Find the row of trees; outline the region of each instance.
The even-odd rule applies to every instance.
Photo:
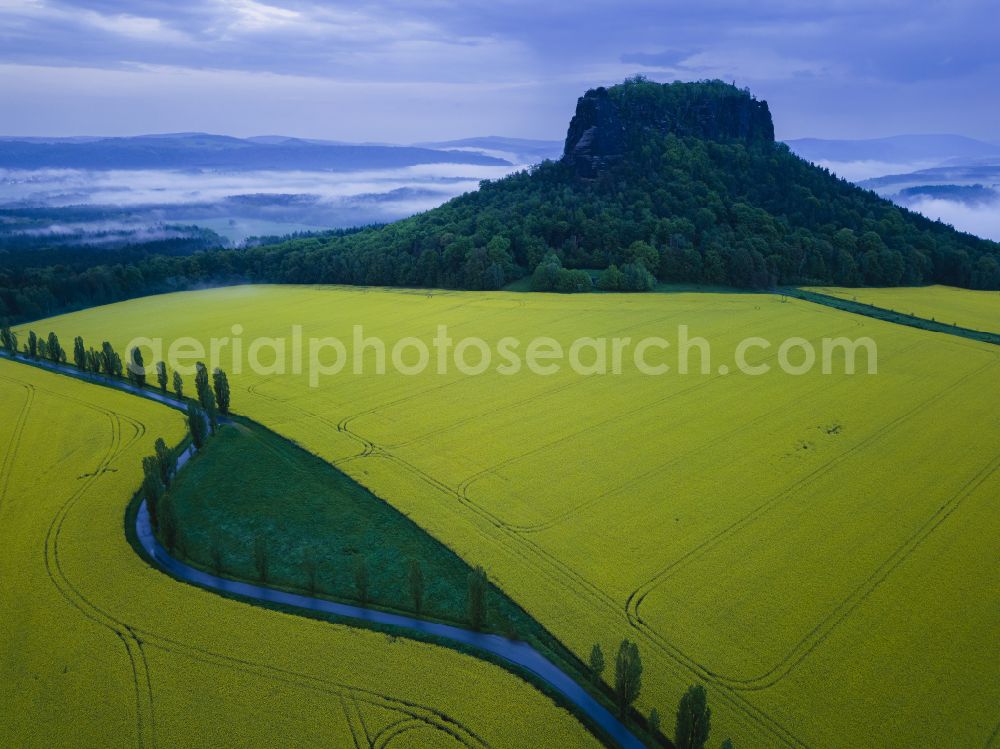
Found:
[[[151,525],[155,533],[162,533],[171,539],[171,545],[176,535],[176,524],[173,513],[167,507],[161,507],[161,502],[172,480],[176,467],[176,458],[163,439],[158,437],[154,446],[154,454],[142,458],[143,475],[142,492],[146,502]]]
[[[87,348],[82,337],[76,336],[73,346],[73,363],[79,371],[119,378],[125,374],[131,385],[141,388],[147,387],[146,367],[141,350],[137,346],[129,351],[127,366],[123,367],[122,360],[110,342],[103,341],[100,349]],[[202,410],[212,418],[217,414],[229,415],[231,392],[226,373],[220,368],[215,368],[210,377],[206,366],[202,361],[195,364],[195,384],[198,403]],[[18,350],[18,335],[5,325],[0,330],[0,346],[11,356],[23,355],[32,359],[48,360],[54,363],[67,363],[67,357],[56,333],[50,332],[46,338],[40,338],[33,330],[29,332],[22,350]],[[168,390],[168,383],[171,383],[177,399],[183,398],[184,382],[179,372],[174,371],[170,379],[165,361],[157,361],[154,368],[158,387],[165,394]]]
[[[176,467],[176,458],[161,437],[155,441],[154,454],[142,458],[143,472],[142,494],[146,501],[152,527],[166,547],[173,550],[178,534],[176,518],[168,502],[164,500]],[[210,380],[207,367],[203,362],[197,362],[195,380],[197,403],[188,403],[186,417],[192,441],[196,449],[200,449],[217,429],[219,414],[228,415],[230,407],[230,389],[226,372],[216,367]],[[8,326],[0,329],[0,346],[11,356],[23,355],[31,359],[46,360],[56,363],[67,363],[66,354],[54,332],[50,332],[45,339],[30,330],[22,350],[18,351],[18,337]],[[100,350],[87,348],[82,337],[76,336],[73,346],[74,365],[81,372],[121,378],[123,374],[122,360],[109,341],[102,342]],[[128,381],[135,387],[146,388],[146,370],[141,350],[136,347],[129,350],[128,365],[124,368]],[[155,364],[157,383],[163,393],[167,393],[168,375],[166,364],[161,361]],[[184,383],[180,374],[174,370],[172,382],[176,398],[183,399]]]
[[[144,476],[141,491],[146,503],[152,529],[165,548],[172,552],[177,548],[180,536],[180,525],[168,492],[177,468],[177,458],[173,451],[169,449],[162,438],[157,438],[154,447],[154,455],[143,457],[142,462]],[[196,449],[201,449],[210,435],[216,433],[217,421],[214,414],[206,411],[194,403],[189,403],[187,407],[186,418],[192,443]]]
[[[474,631],[481,631],[487,625],[489,602],[489,585],[485,570],[481,567],[477,567],[468,574],[467,622]],[[407,565],[407,580],[413,611],[418,617],[424,613],[425,591],[423,568],[418,560],[410,560]],[[354,558],[353,570],[354,598],[363,607],[370,602],[370,579],[367,559],[358,553]],[[318,556],[313,550],[307,549],[303,554],[302,568],[304,579],[304,587],[310,595],[316,595],[320,590],[321,571]],[[268,582],[270,567],[270,554],[267,539],[261,534],[254,537],[253,550],[254,569],[260,582]],[[221,548],[217,542],[211,552],[212,564],[215,572],[220,575],[224,570],[224,560]]]
[[[703,749],[707,742],[710,730],[711,710],[707,704],[707,693],[702,685],[692,685],[682,697],[677,708],[674,742],[677,749]],[[615,660],[614,680],[612,690],[621,718],[625,718],[641,692],[643,668],[638,646],[626,638],[620,644]],[[600,684],[606,667],[605,657],[600,644],[595,644],[590,652],[589,663],[592,678],[596,684]],[[647,718],[647,725],[657,735],[661,729],[661,717],[655,707]],[[722,749],[732,749],[732,742],[727,738],[721,745]]]
[[[176,459],[161,437],[155,441],[155,454],[143,458],[144,481],[142,487],[143,495],[146,500],[152,527],[167,548],[173,552],[178,535],[177,521],[173,511],[165,513],[158,507],[170,486],[172,477],[176,469]],[[198,387],[199,403],[189,402],[186,411],[186,421],[193,446],[197,451],[204,446],[209,436],[215,433],[218,427],[218,415],[214,393],[204,384],[205,378],[195,377]],[[166,368],[161,361],[157,367],[158,379],[161,390],[166,393]],[[183,381],[175,371],[174,378],[176,394],[179,399],[183,397]],[[141,354],[133,348],[131,359],[141,365]],[[206,369],[203,363],[198,362],[197,374]],[[221,385],[226,379],[221,370],[215,370],[222,375],[218,379]],[[228,400],[226,400],[226,413],[228,413]],[[224,389],[228,395],[228,384]],[[161,514],[165,520],[161,524]]]
[[[30,358],[46,360],[56,363],[66,363],[66,353],[61,345],[57,335],[51,331],[46,338],[40,338],[34,331],[30,331],[22,349],[18,350],[18,336],[7,326],[3,326],[0,330],[0,346],[11,356],[15,357],[21,354]]]

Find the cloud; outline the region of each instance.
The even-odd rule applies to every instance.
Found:
[[[653,52],[635,52],[622,54],[620,58],[621,62],[627,64],[635,64],[645,67],[663,69],[675,69],[680,66],[682,62],[697,51],[692,49],[675,49],[663,49]]]
[[[168,27],[159,19],[126,14],[104,15],[90,10],[78,16],[82,22],[93,27],[112,34],[139,40],[172,43],[190,44],[193,40],[187,35]]]
[[[286,132],[299,126],[300,107],[330,122],[352,118],[358,131],[380,129],[386,108],[375,93],[406,84],[395,100],[394,141],[439,136],[431,133],[406,134],[407,126],[433,109],[442,130],[465,135],[493,132],[540,137],[561,137],[576,97],[591,86],[610,84],[633,72],[649,72],[654,79],[721,77],[746,85],[773,104],[782,136],[879,135],[898,132],[902,121],[909,132],[961,131],[984,138],[997,132],[1000,101],[987,95],[1000,71],[1000,49],[995,43],[991,0],[964,0],[921,6],[899,0],[835,0],[820,4],[770,0],[749,4],[735,0],[706,0],[698,4],[668,0],[590,0],[572,5],[521,0],[373,0],[364,4],[307,0],[0,0],[0,64],[69,69],[107,83],[97,70],[144,71],[146,88],[104,89],[109,100],[127,90],[134,111],[109,113],[102,131],[127,125],[132,131],[165,129],[154,124],[167,108],[197,120],[205,103],[203,71],[261,75],[257,97],[279,101],[287,124],[266,128]],[[38,94],[12,101],[22,112],[16,119],[38,128],[70,127],[81,109],[68,103],[61,106]],[[369,99],[331,100],[321,111],[295,81],[325,79],[334,87],[356,84],[373,86]],[[159,100],[160,70],[188,71],[190,96]],[[488,91],[499,100],[479,115],[464,100],[461,85]],[[226,132],[245,126],[244,102],[219,89],[209,94],[232,103]],[[19,82],[0,79],[0,99]],[[445,85],[452,85],[449,99],[438,95]]]

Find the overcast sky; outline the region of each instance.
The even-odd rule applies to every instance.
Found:
[[[59,0],[0,0],[0,133],[24,135],[119,134],[197,130],[242,135],[274,133],[335,139],[404,142],[489,134],[562,139],[577,97],[591,86],[612,83],[639,71],[659,81],[719,77],[747,87],[770,103],[779,137],[873,137],[892,134],[954,132],[1000,143],[1000,57],[995,0],[912,1],[828,0],[821,2],[702,0],[683,3],[641,0],[552,2],[512,0],[378,0],[362,3],[281,0],[153,0],[66,2]]]

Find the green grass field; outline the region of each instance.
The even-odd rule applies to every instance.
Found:
[[[151,452],[157,435],[175,443],[183,436],[180,414],[146,400],[20,364],[0,360],[0,464],[0,621],[5,645],[0,674],[0,746],[24,749],[63,747],[141,748],[180,747],[335,746],[368,749],[373,746],[440,749],[542,746],[596,748],[600,744],[572,716],[521,679],[496,666],[449,649],[237,602],[181,583],[147,566],[125,539],[125,508],[141,480],[140,457]]]
[[[922,287],[867,288],[805,287],[807,290],[875,306],[892,311],[943,323],[985,332],[1000,333],[1000,291],[976,291],[938,285]]]
[[[410,615],[415,611],[408,578],[410,561],[419,561],[424,582],[421,617],[468,627],[468,564],[392,507],[319,458],[264,429],[238,422],[224,427],[190,462],[169,491],[169,500],[180,529],[176,551],[186,561],[207,570],[254,583],[260,579],[254,557],[255,539],[263,540],[268,553],[268,585],[355,603],[359,601],[355,572],[362,559],[369,579],[365,604]],[[502,634],[514,634],[565,661],[569,654],[560,654],[556,642],[499,591],[492,590],[488,598],[487,629]],[[311,590],[307,560],[315,562],[315,589]]]
[[[1000,424],[995,405],[1000,375],[997,347],[891,324],[800,301],[748,294],[540,295],[287,287],[238,287],[148,298],[42,321],[31,328],[122,345],[135,336],[229,336],[234,324],[243,325],[244,337],[288,335],[291,325],[302,325],[304,336],[337,336],[349,341],[355,322],[392,343],[408,335],[429,339],[445,323],[455,338],[546,335],[568,344],[574,337],[667,335],[680,323],[713,343],[712,373],[648,377],[632,372],[603,376],[517,374],[337,375],[310,389],[305,375],[232,373],[234,408],[320,455],[386,500],[473,564],[483,564],[507,594],[584,659],[596,640],[611,653],[623,636],[637,639],[646,667],[639,709],[670,715],[686,685],[706,682],[713,711],[713,744],[730,734],[743,747],[986,746],[998,736],[1000,680],[997,536],[1000,532]],[[845,335],[871,337],[878,345],[878,375],[722,375],[716,368],[746,336],[819,338]],[[753,363],[775,363],[773,349],[754,352]]]

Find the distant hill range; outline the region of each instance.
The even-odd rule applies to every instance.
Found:
[[[201,133],[178,133],[129,137],[22,138],[12,137],[0,138],[0,168],[25,169],[60,168],[101,170],[172,169],[221,169],[233,171],[272,170],[322,170],[345,171],[398,168],[426,164],[466,164],[482,166],[512,166],[512,161],[472,149],[454,149],[376,144],[353,144],[275,136],[239,138]]]
[[[872,139],[850,140],[832,140],[812,138],[793,139],[786,142],[790,149],[799,156],[814,162],[845,162],[872,161],[897,164],[931,162],[941,164],[948,162],[964,162],[993,157],[1000,158],[1000,145],[990,143],[958,135],[942,134],[938,135],[902,135]]]
[[[447,141],[416,143],[415,146],[439,150],[460,150],[477,152],[508,160],[518,164],[535,164],[547,159],[558,159],[562,153],[563,141],[513,138],[498,136],[484,136]]]

